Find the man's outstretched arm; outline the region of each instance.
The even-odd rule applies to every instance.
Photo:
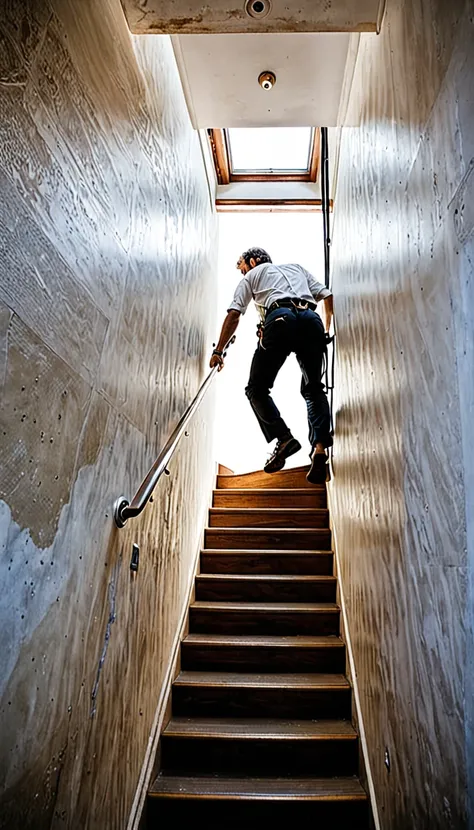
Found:
[[[213,368],[217,365],[220,372],[224,365],[223,352],[230,339],[231,339],[237,328],[240,320],[241,312],[231,309],[224,320],[221,331],[218,343],[211,357],[209,366]]]

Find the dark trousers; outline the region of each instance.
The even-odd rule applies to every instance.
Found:
[[[267,315],[262,338],[252,360],[249,381],[245,391],[267,441],[283,437],[289,430],[270,395],[276,377],[284,362],[291,352],[295,353],[302,372],[301,393],[306,402],[309,427],[309,439],[312,446],[320,442],[326,447],[332,446],[329,406],[321,378],[323,361],[326,350],[324,327],[318,314],[310,309],[304,310],[282,307],[274,310]]]

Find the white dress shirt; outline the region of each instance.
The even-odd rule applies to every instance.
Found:
[[[262,263],[249,271],[238,284],[231,304],[227,311],[236,310],[244,314],[252,298],[260,310],[268,309],[275,301],[290,298],[299,298],[312,302],[317,302],[330,296],[332,292],[316,280],[308,271],[298,264],[288,264],[278,266],[272,263]]]

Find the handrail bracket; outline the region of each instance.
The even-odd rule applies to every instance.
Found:
[[[129,519],[122,517],[122,511],[131,503],[123,496],[119,496],[114,503],[113,512],[115,522],[118,528],[123,528]]]

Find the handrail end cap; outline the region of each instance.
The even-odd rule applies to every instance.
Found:
[[[121,496],[116,499],[113,509],[113,512],[115,523],[118,528],[123,528],[127,522],[127,519],[122,517],[122,512],[125,508],[129,506],[129,501],[125,497]]]

